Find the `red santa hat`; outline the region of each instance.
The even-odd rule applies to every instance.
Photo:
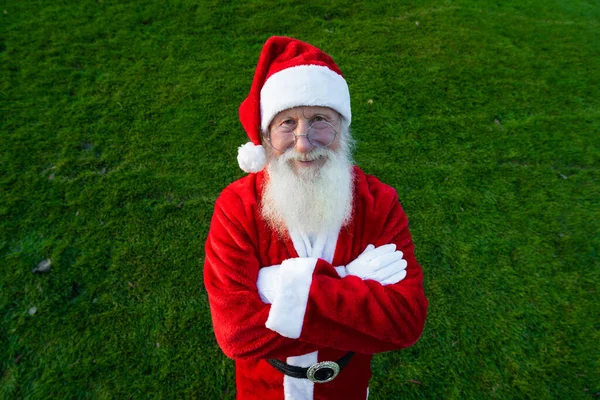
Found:
[[[274,116],[281,111],[298,106],[320,106],[329,107],[340,113],[349,124],[351,120],[350,95],[347,84],[340,70],[331,57],[312,45],[287,37],[273,36],[266,41],[261,52],[249,95],[242,103],[239,109],[240,120],[251,141],[238,148],[238,162],[241,169],[249,173],[255,173],[263,169],[266,163],[265,149],[261,145],[262,132],[266,132]]]

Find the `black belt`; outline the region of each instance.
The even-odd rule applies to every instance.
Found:
[[[332,361],[325,361],[317,363],[307,368],[293,366],[276,359],[267,359],[266,361],[279,371],[291,377],[303,379],[308,379],[316,383],[325,383],[333,380],[348,363],[354,355],[354,352],[349,352],[336,362]]]

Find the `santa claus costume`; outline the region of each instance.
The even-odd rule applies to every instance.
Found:
[[[224,353],[236,362],[237,399],[367,399],[371,373],[370,362],[373,354],[408,347],[415,343],[422,334],[427,308],[422,281],[422,271],[414,256],[414,247],[408,228],[408,221],[393,188],[353,167],[352,210],[349,222],[326,229],[312,237],[298,231],[279,232],[266,221],[261,210],[264,192],[270,176],[263,169],[266,161],[260,133],[267,129],[274,115],[283,110],[298,106],[321,106],[333,108],[349,123],[351,118],[348,88],[341,72],[330,57],[317,48],[294,39],[274,36],[266,42],[260,57],[250,94],[240,107],[240,118],[251,142],[241,147],[238,158],[240,165],[249,175],[229,185],[217,200],[206,245],[205,280],[216,338]],[[406,262],[404,278],[395,284],[383,284],[375,279],[366,279],[344,272],[344,267],[360,256],[370,244],[377,247],[394,243]],[[343,366],[333,380],[323,383],[284,374],[272,365],[274,359],[291,366],[308,368],[324,361],[337,362]],[[277,265],[278,275],[270,282],[258,283],[261,269]],[[277,292],[270,304],[264,300],[261,287],[277,286]]]

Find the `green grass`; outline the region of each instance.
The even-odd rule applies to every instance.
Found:
[[[587,399],[600,393],[600,199],[600,5],[597,1],[569,0],[375,2],[322,1],[310,6],[289,2],[182,1],[101,1],[4,1],[0,13],[0,398],[173,398],[234,399],[234,364],[222,354],[214,339],[202,278],[203,248],[216,195],[230,182],[244,175],[236,166],[236,147],[246,141],[236,110],[247,93],[263,41],[273,34],[291,35],[319,46],[332,55],[346,75],[351,90],[357,164],[396,188],[409,217],[419,260],[423,267],[430,310],[425,332],[415,347],[374,357],[371,399],[447,398],[452,399]],[[46,257],[53,260],[49,274],[32,274],[31,270]]]

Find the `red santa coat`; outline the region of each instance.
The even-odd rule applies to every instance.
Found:
[[[408,221],[394,189],[354,167],[355,181],[352,221],[339,231],[332,264],[324,260],[299,257],[291,238],[283,237],[268,227],[260,212],[264,172],[249,175],[229,185],[217,199],[206,246],[205,280],[217,342],[226,355],[236,361],[237,399],[365,399],[368,394],[368,383],[371,375],[370,362],[374,353],[400,349],[414,344],[422,333],[428,304],[423,289],[421,269],[414,256],[414,247],[408,228]],[[369,244],[379,246],[394,243],[407,260],[406,277],[396,284],[384,286],[373,280],[363,280],[356,276],[340,277],[334,267],[348,264],[359,256]],[[332,382],[314,384],[306,379],[296,379],[285,376],[264,360],[271,357],[296,365],[309,366],[314,361],[338,360],[350,350],[356,353],[350,362]],[[290,274],[289,285],[280,291],[279,298],[271,305],[263,302],[258,294],[257,281],[260,268],[285,262],[290,264],[286,270],[282,264],[282,274]],[[296,274],[302,274],[307,278],[295,279]]]

